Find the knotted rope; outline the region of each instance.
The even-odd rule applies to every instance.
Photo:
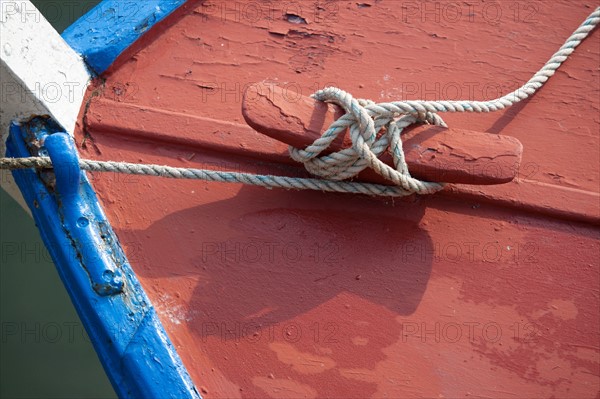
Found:
[[[333,102],[343,107],[346,111],[345,115],[332,123],[325,133],[304,150],[290,146],[290,155],[294,160],[304,163],[306,169],[314,175],[331,180],[344,180],[355,176],[367,167],[371,168],[377,173],[395,184],[400,195],[408,195],[413,193],[428,194],[438,191],[444,187],[442,183],[425,182],[411,177],[407,166],[400,136],[404,128],[419,121],[445,126],[444,122],[436,113],[428,112],[418,114],[398,112],[399,108],[391,103],[376,104],[369,100],[356,100],[349,93],[337,88],[330,87],[319,91],[312,96],[317,100]],[[320,157],[317,156],[329,147],[335,138],[349,128],[352,147]],[[394,168],[384,163],[378,158],[387,149],[393,157]],[[384,133],[377,139],[377,134],[383,127]]]
[[[400,136],[403,129],[418,121],[447,127],[438,112],[474,112],[478,113],[491,112],[505,109],[531,96],[549,79],[576,48],[600,22],[600,6],[578,27],[561,47],[529,81],[516,90],[497,99],[489,101],[403,101],[377,104],[368,100],[356,100],[348,93],[340,89],[331,87],[316,92],[313,96],[316,100],[332,102],[342,106],[346,112],[344,116],[333,122],[326,132],[310,146],[303,150],[291,147],[290,152],[293,159],[303,163],[310,173],[330,180],[342,180],[353,177],[368,167],[408,193],[430,194],[443,188],[443,184],[420,181],[410,176],[403,152]],[[337,136],[349,128],[353,147],[320,157],[320,153],[327,149]],[[387,148],[393,158],[395,169],[384,163],[378,158]],[[381,128],[385,129],[381,137],[376,137]]]
[[[424,194],[433,193],[443,188],[444,183],[426,182],[413,178],[409,172],[402,147],[401,134],[406,127],[417,122],[425,122],[436,125],[447,126],[438,113],[447,112],[466,112],[481,113],[503,110],[533,95],[556,71],[578,46],[600,22],[600,7],[597,7],[534,76],[520,88],[500,98],[489,101],[405,101],[382,103],[355,99],[348,93],[338,88],[329,87],[314,93],[314,99],[336,103],[345,109],[346,114],[332,123],[325,133],[304,150],[290,147],[291,158],[303,163],[308,171],[321,178],[299,178],[186,168],[179,168],[157,165],[104,161],[80,160],[79,164],[82,170],[111,172],[245,184],[261,186],[269,188],[306,189],[325,191],[357,193],[387,196],[403,196],[415,193]],[[51,168],[52,164],[48,157],[32,157],[28,158],[0,158],[0,169]],[[355,176],[368,167],[396,185],[390,186],[366,183],[341,181]],[[318,156],[347,128],[350,132],[352,147],[328,155]],[[393,156],[394,168],[383,163],[378,157],[386,150]],[[381,129],[383,134],[376,137]]]

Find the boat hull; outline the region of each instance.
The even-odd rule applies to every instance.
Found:
[[[600,178],[598,32],[593,32],[561,70],[531,99],[500,113],[443,115],[449,126],[516,137],[523,143],[523,160],[515,183],[487,187],[456,185],[437,195],[392,199],[315,192],[272,190],[237,185],[89,172],[90,180],[133,269],[199,391],[208,397],[593,397],[599,392],[598,363],[599,302],[598,255],[600,248],[598,185]],[[434,4],[386,2],[302,2],[291,4],[212,2],[188,2],[189,11],[176,15],[121,56],[90,88],[74,135],[81,157],[279,175],[307,176],[287,155],[287,147],[246,127],[240,109],[244,90],[257,82],[274,82],[294,93],[307,95],[324,86],[336,85],[358,97],[381,101],[417,99],[492,99],[519,87],[539,68],[591,11],[584,1],[494,3],[495,15],[488,2]]]

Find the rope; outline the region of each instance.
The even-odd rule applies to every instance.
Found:
[[[350,182],[331,181],[322,179],[298,178],[279,176],[262,175],[245,173],[207,170],[203,169],[179,168],[160,165],[105,161],[98,161],[79,159],[79,166],[82,170],[165,177],[179,179],[194,179],[217,182],[230,183],[240,183],[268,188],[303,189],[362,194],[385,196],[397,196],[401,195],[397,187],[384,185]],[[50,157],[29,157],[27,158],[0,158],[0,169],[26,169],[30,168],[41,169],[53,168]]]
[[[410,175],[402,147],[401,134],[404,129],[414,123],[423,122],[446,127],[445,123],[438,113],[445,112],[463,112],[484,113],[503,110],[533,95],[556,71],[575,49],[600,23],[600,7],[597,7],[530,80],[518,89],[497,99],[486,101],[405,101],[382,103],[375,103],[369,100],[355,99],[348,93],[338,88],[330,87],[316,92],[313,96],[316,100],[336,103],[345,109],[346,114],[332,123],[325,133],[305,149],[290,147],[290,154],[293,159],[303,163],[308,171],[321,178],[299,178],[186,168],[179,168],[157,165],[104,161],[79,160],[81,170],[111,172],[185,179],[197,179],[216,182],[239,183],[270,188],[307,189],[334,192],[344,192],[386,196],[403,196],[415,193],[431,194],[444,188],[444,183],[427,182],[416,179]],[[0,169],[52,168],[51,158],[44,157],[0,158]],[[354,177],[368,166],[396,186],[342,181]],[[350,132],[352,147],[328,155],[318,156],[347,128]],[[382,162],[378,157],[386,150],[393,156],[394,168]]]
[[[575,49],[600,22],[600,6],[576,29],[561,47],[529,81],[516,90],[497,99],[489,101],[403,101],[377,104],[368,100],[356,100],[348,93],[338,88],[330,87],[317,92],[312,96],[318,100],[336,103],[345,109],[346,114],[332,124],[324,134],[303,151],[290,146],[290,153],[293,159],[303,163],[308,171],[315,175],[336,180],[342,180],[355,176],[368,166],[386,179],[403,188],[408,193],[428,194],[442,189],[444,184],[424,182],[411,177],[405,160],[400,137],[403,129],[418,121],[448,127],[437,112],[473,112],[478,113],[491,112],[505,109],[533,95],[556,71]],[[351,132],[352,147],[321,157],[317,157],[321,152],[327,149],[336,137],[347,129]],[[393,158],[395,169],[382,162],[378,157],[388,148]],[[377,133],[383,126],[385,130],[381,137],[377,139]]]

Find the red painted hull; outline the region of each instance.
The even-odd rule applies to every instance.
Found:
[[[599,397],[599,182],[600,36],[596,30],[531,101],[497,114],[443,115],[450,126],[512,136],[523,142],[524,152],[518,182],[497,186],[455,187],[433,196],[396,200],[347,195],[262,189],[236,185],[92,173],[92,183],[132,264],[196,385],[209,397]],[[490,99],[515,89],[536,71],[590,12],[586,1],[494,3],[496,14],[488,3],[423,3],[375,2],[294,3],[285,11],[273,3],[208,2],[194,5],[193,12],[175,17],[116,63],[90,93],[75,137],[85,158],[304,176],[287,158],[285,146],[242,126],[241,96],[246,85],[267,79],[306,95],[327,85],[336,85],[359,97],[382,101],[401,99]]]

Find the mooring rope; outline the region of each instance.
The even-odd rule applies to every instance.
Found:
[[[600,7],[597,7],[574,32],[561,47],[528,82],[516,90],[499,98],[489,101],[403,101],[383,103],[375,103],[369,100],[355,99],[348,93],[338,88],[330,87],[316,92],[313,96],[316,100],[336,103],[345,109],[346,114],[332,123],[325,133],[305,149],[290,147],[290,154],[293,159],[303,163],[308,171],[320,178],[301,178],[187,168],[180,168],[158,165],[105,161],[79,160],[80,169],[90,171],[112,172],[184,179],[196,179],[218,182],[247,184],[271,188],[306,189],[335,192],[344,192],[386,196],[403,196],[415,193],[424,194],[434,193],[444,187],[444,183],[426,182],[412,177],[409,172],[402,147],[401,134],[406,127],[417,122],[425,122],[436,125],[447,126],[438,113],[445,112],[463,112],[486,113],[505,109],[533,95],[556,71],[600,22]],[[31,157],[27,158],[0,158],[0,169],[51,168],[52,163],[49,157]],[[396,186],[344,181],[355,176],[368,166]],[[318,156],[347,128],[350,132],[352,147],[323,156]],[[378,157],[386,150],[393,156],[394,168],[382,162]],[[383,134],[377,138],[377,133],[383,129]]]

